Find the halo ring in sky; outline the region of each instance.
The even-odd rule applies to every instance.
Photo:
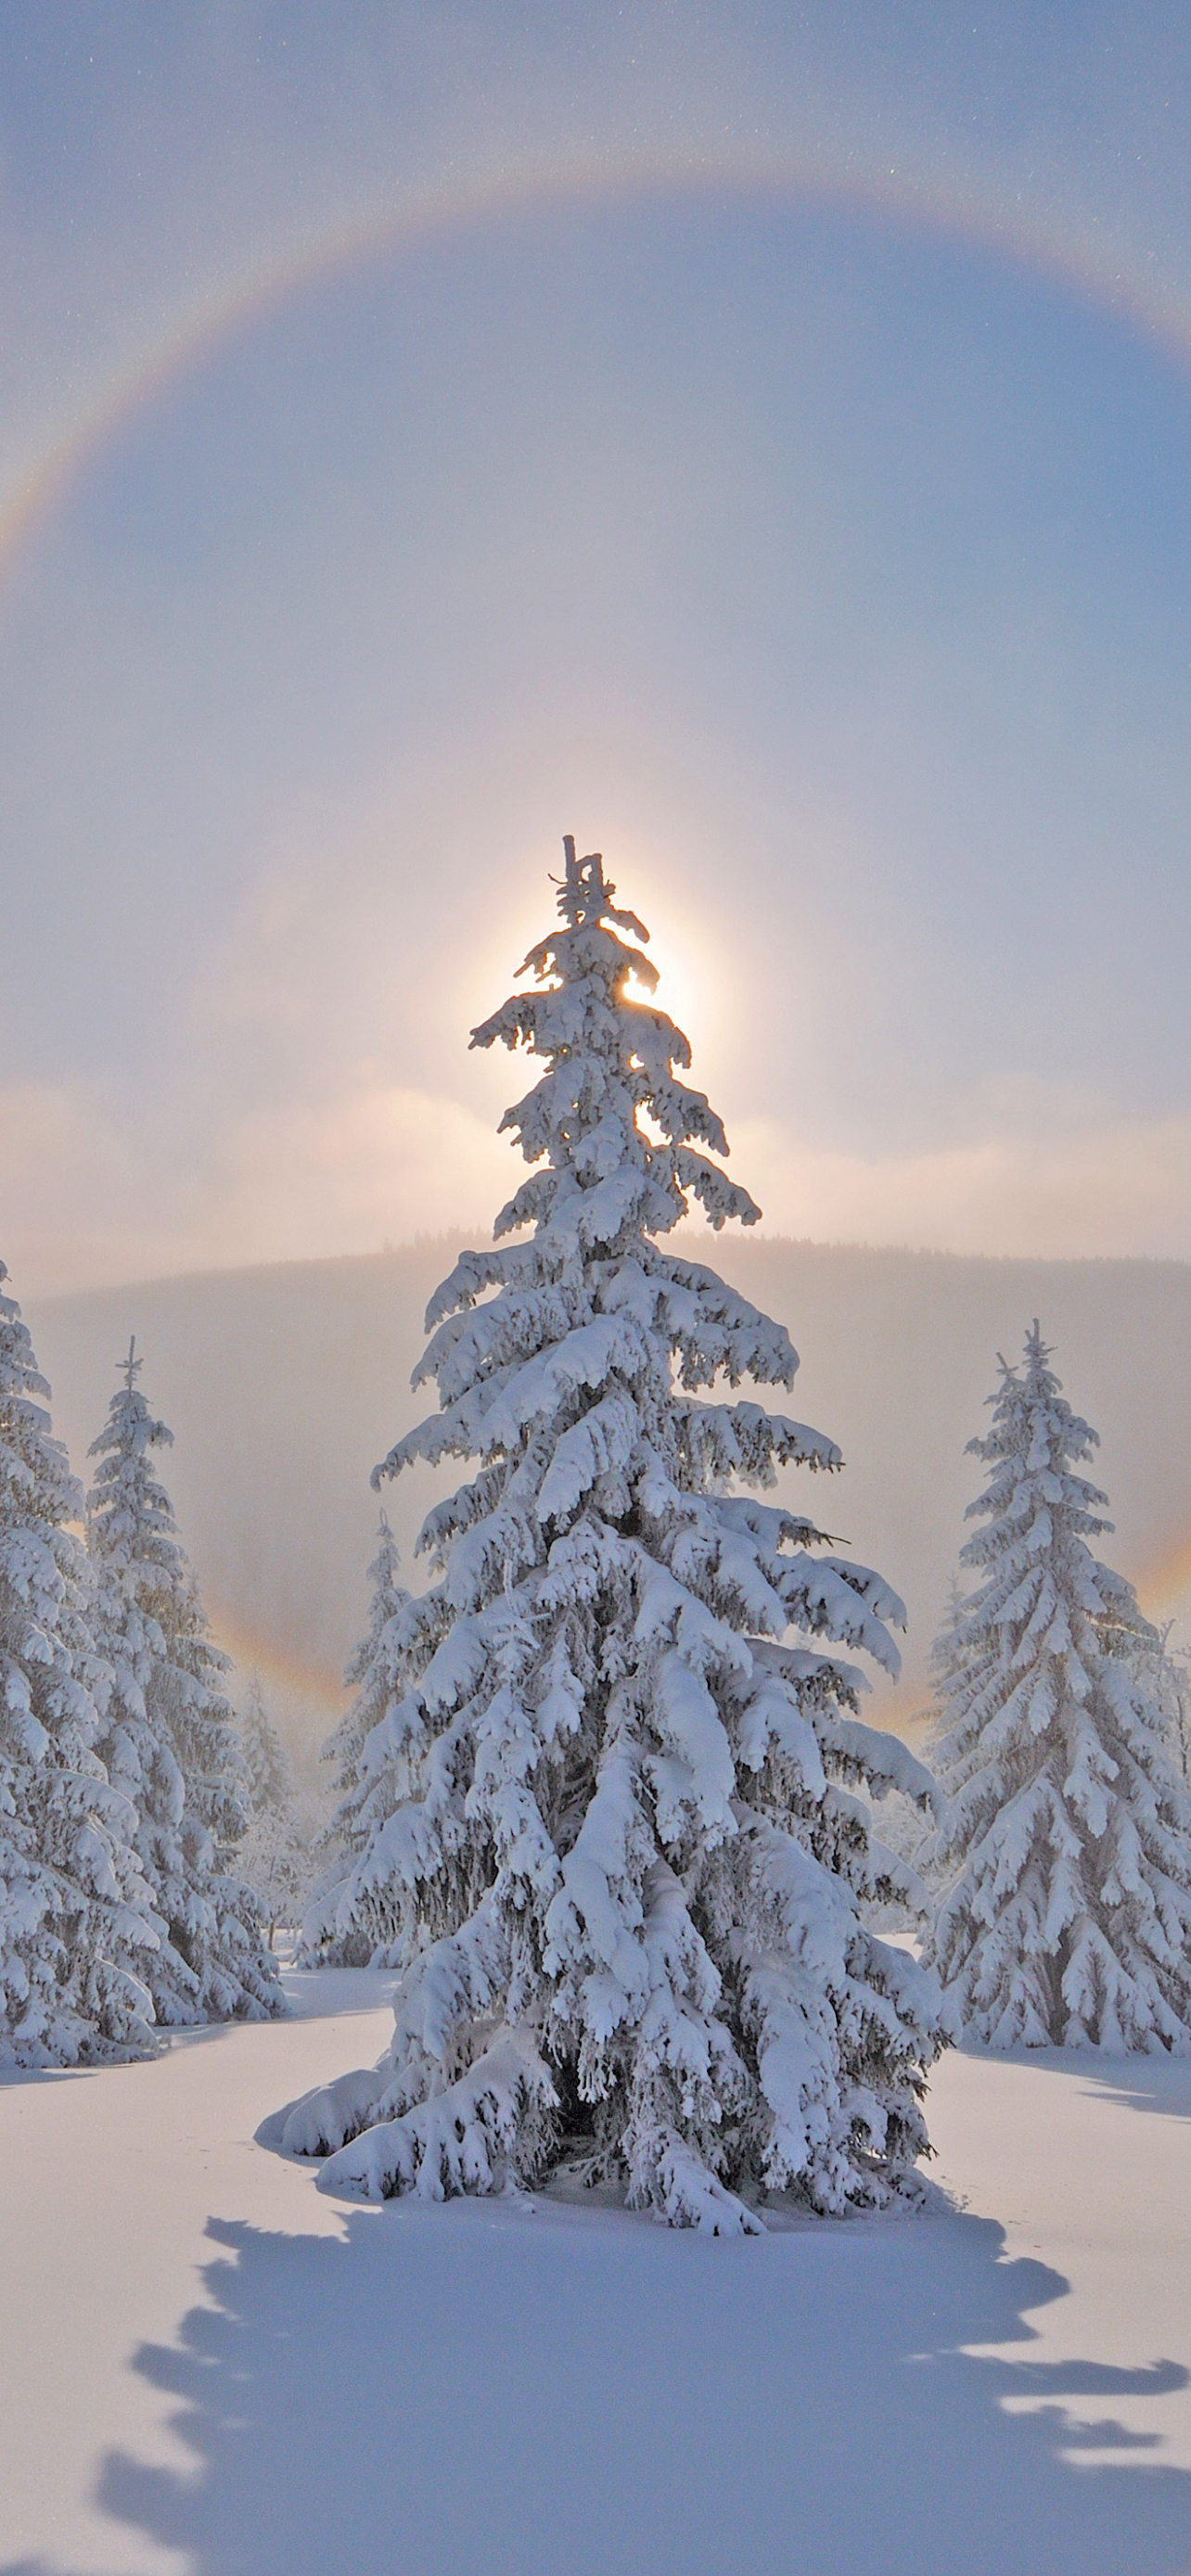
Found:
[[[777,1229],[984,1249],[1181,1249],[1169,1182],[1187,1152],[1176,928],[1182,916],[1181,590],[1168,539],[1190,378],[1188,325],[1086,248],[969,197],[816,165],[624,155],[452,185],[306,242],[188,318],[59,441],[0,526],[0,572],[42,531],[54,545],[23,568],[10,628],[11,732],[25,784],[16,830],[41,861],[41,929],[73,955],[48,1012],[28,985],[18,1078],[44,1085],[24,1116],[30,1169],[44,1161],[37,1124],[69,1126],[76,1168],[113,1167],[113,1205],[141,1151],[165,1173],[218,1163],[248,1094],[273,1113],[310,1068],[277,1032],[336,1033],[325,1098],[337,1096],[368,1039],[403,1100],[427,1061],[394,1051],[390,995],[368,979],[373,958],[427,941],[412,853],[435,847],[445,887],[492,816],[500,887],[481,928],[485,959],[533,899],[563,826],[604,845],[628,896],[654,917],[663,972],[678,885],[692,926],[716,920],[730,833],[751,836],[749,903],[777,921],[762,1024],[791,971],[803,976],[802,1016],[782,1057],[754,1027],[725,1080],[702,1024],[689,1031],[756,1191]],[[453,449],[402,617],[443,610],[423,697],[390,609],[405,563],[379,557],[373,493],[354,451],[351,332],[375,291],[415,317],[392,349],[403,422],[428,328],[457,341],[459,279],[509,282],[527,250],[559,281],[579,242],[605,301],[637,295],[608,404],[586,425],[584,563],[604,619],[568,697],[554,683],[574,530],[561,507],[546,524],[537,592],[511,544],[498,561],[477,516],[459,540],[451,511],[523,507],[511,477],[490,499],[487,451]],[[343,1153],[320,1128],[316,1151],[359,1174],[338,1240],[302,1213],[225,1229],[231,1259],[352,1248],[487,1205],[478,1152],[452,1209],[395,1179],[379,1080]],[[1160,756],[1135,817],[1161,879],[1167,933],[1138,1046],[1126,1042],[1155,900],[1128,949],[1103,927],[1116,896],[1128,763],[1147,755],[1146,721]],[[299,901],[332,863],[361,929],[331,996],[323,922],[283,995],[257,892],[294,857]],[[781,406],[809,356],[831,370],[834,312],[892,385],[904,353],[880,302],[892,284],[925,372],[882,414],[857,376],[838,373],[798,451]],[[1044,1012],[1007,952],[998,876],[1021,904],[1030,873],[1068,947],[1062,1013]],[[1147,524],[1136,507],[1109,565],[1104,506],[1122,491],[1111,416],[1123,404],[1143,478],[1156,420],[1162,445]],[[221,1224],[179,1210],[102,1269],[205,1263]],[[1122,1008],[1104,1097],[1091,1098],[1079,976],[1111,969]],[[467,986],[432,1074],[452,1120],[481,1094],[459,1041],[492,998]],[[401,464],[400,543],[437,467],[434,367]],[[1081,1084],[1069,1177],[1021,1175],[1021,1156]],[[1054,450],[1102,407],[1108,428],[1064,524]],[[677,501],[669,465],[713,366],[723,402]],[[470,734],[486,746],[472,813],[444,816],[442,787]],[[341,444],[318,491],[317,400],[342,363]],[[787,274],[805,329],[770,364],[774,286]],[[1135,729],[1106,793],[1080,779],[1121,716]],[[650,310],[665,311],[672,256],[685,260],[676,335],[654,362]],[[136,918],[157,989],[113,953],[109,918]],[[1007,1120],[979,1094],[1008,1066],[1038,1088]],[[992,315],[1001,356],[1023,353],[1007,412],[979,335]],[[547,476],[572,462],[567,400],[551,416]],[[303,624],[320,580],[340,582],[343,617]],[[1084,881],[1078,955],[1061,912],[1074,866]],[[125,996],[152,1023],[140,1061],[123,1042]],[[370,626],[356,615],[359,572],[390,587]],[[532,289],[518,310],[518,363],[541,337]],[[503,696],[502,656],[516,618],[531,641]],[[537,394],[556,402],[553,345],[532,348]],[[1141,621],[1144,656],[1118,653],[1120,602]],[[484,650],[459,659],[446,615],[484,631]],[[1178,1123],[1148,1168],[1135,1123]],[[585,367],[590,310],[576,302],[567,357]],[[53,1088],[56,1038],[83,1087],[86,1100]],[[734,950],[716,944],[721,984],[744,971],[744,916]],[[191,1085],[173,1137],[146,1115]],[[398,767],[421,783],[369,813]],[[302,1139],[268,1151],[271,1172],[316,1148]],[[287,657],[267,702],[257,683],[275,647]],[[924,453],[931,434],[954,441],[940,478]],[[1096,1161],[1112,1121],[1109,1216]],[[512,769],[545,785],[532,816]],[[868,1032],[859,1049],[831,988]],[[338,492],[358,510],[344,548]]]
[[[1095,241],[1042,225],[1021,206],[995,206],[970,191],[902,180],[894,167],[882,177],[811,163],[727,155],[721,160],[623,153],[533,166],[420,191],[407,202],[306,237],[290,251],[249,270],[224,292],[210,297],[89,401],[80,418],[52,443],[0,508],[0,582],[14,555],[65,500],[91,463],[157,398],[292,299],[335,278],[457,231],[481,230],[512,213],[621,201],[649,193],[799,202],[866,214],[887,227],[936,236],[1049,280],[1162,350],[1191,378],[1191,313],[1170,290],[1106,254]]]

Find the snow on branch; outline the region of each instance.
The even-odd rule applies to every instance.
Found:
[[[486,2191],[545,2181],[560,2163],[678,2226],[756,2234],[770,2191],[831,2212],[916,2194],[923,2076],[941,2041],[932,1986],[865,1928],[860,1906],[912,1883],[891,1855],[872,1849],[856,1782],[930,1796],[920,1765],[853,1715],[867,1676],[838,1646],[895,1673],[901,1602],[877,1574],[851,1563],[797,1506],[758,1499],[785,1471],[839,1472],[837,1444],[754,1397],[717,1401],[714,1388],[791,1386],[799,1362],[788,1333],[705,1266],[664,1248],[694,1200],[715,1228],[760,1212],[715,1159],[728,1145],[714,1108],[682,1079],[692,1050],[662,1010],[635,997],[655,984],[640,922],[618,905],[601,860],[566,845],[556,927],[530,952],[521,989],[473,1032],[473,1045],[528,1049],[540,1076],[503,1122],[532,1168],[496,1220],[496,1235],[528,1229],[514,1246],[462,1255],[430,1304],[418,1383],[434,1383],[439,1408],[391,1447],[373,1481],[451,1457],[474,1462],[468,1480],[427,1514],[421,1538],[440,1579],[417,1600],[375,1609],[356,1712],[339,1739],[347,1868],[310,1920],[311,1947],[381,1959],[399,1968],[393,2038],[379,2071],[318,2092],[290,2115],[292,2150],[330,2154],[325,2187],[368,2195]]]

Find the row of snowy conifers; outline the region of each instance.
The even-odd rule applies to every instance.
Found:
[[[452,1456],[472,1462],[471,1478],[425,1521],[430,1588],[407,1598],[384,1530],[356,1703],[336,1743],[345,1859],[306,1927],[311,1956],[376,1958],[397,1969],[394,2040],[381,2063],[309,2095],[288,2114],[290,2150],[327,2157],[324,2185],[374,2197],[533,2185],[561,2166],[677,2223],[752,2231],[773,2192],[830,2213],[915,2190],[927,2073],[950,2025],[992,2040],[1183,2048],[1191,2039],[1191,1815],[1163,1744],[1153,1635],[1126,1584],[1091,1558],[1101,1497],[1074,1472],[1092,1437],[1066,1408],[1036,1331],[1021,1374],[1007,1368],[984,1455],[991,1472],[968,1562],[976,1586],[954,1614],[942,1652],[944,1800],[897,1739],[861,1724],[859,1651],[893,1674],[902,1604],[877,1574],[843,1559],[791,1494],[790,1467],[828,1474],[842,1463],[832,1442],[738,1389],[791,1384],[798,1361],[785,1331],[664,1239],[695,1198],[714,1227],[759,1213],[710,1156],[727,1152],[719,1118],[682,1079],[689,1044],[648,998],[657,978],[596,857],[578,862],[568,842],[557,929],[525,960],[530,982],[472,1036],[542,1058],[542,1079],[506,1117],[531,1171],[496,1222],[493,1250],[464,1254],[430,1305],[421,1378],[437,1382],[438,1410],[394,1448],[376,1478]],[[937,1862],[955,1870],[921,1963],[871,1928],[882,1901],[930,1907],[909,1869],[872,1839],[865,1796],[895,1790],[939,1814]]]
[[[150,1453],[171,1438],[139,1393],[134,1349],[92,1455],[100,1462],[86,1503],[44,1406],[49,1393],[15,1300],[0,1294],[0,2062],[29,2068],[140,2055],[152,2050],[159,2027],[272,2015],[284,2008],[274,1962],[263,1940],[258,1901],[235,1871],[234,1853],[247,1825],[251,1785],[222,1683],[228,1662],[211,1640],[199,1594]],[[86,1516],[86,1546],[71,1527]]]
[[[1099,1437],[1066,1403],[1035,1321],[1019,1368],[1002,1361],[991,1432],[967,1445],[987,1466],[986,1488],[967,1513],[982,1524],[960,1552],[969,1591],[957,1584],[932,1658],[936,1686],[928,1748],[933,1776],[931,1815],[895,1794],[884,1854],[869,1840],[875,1870],[903,1876],[910,1898],[885,1909],[919,1921],[922,1954],[938,1973],[946,2032],[991,2046],[1099,2046],[1112,2052],[1191,2047],[1191,1801],[1186,1786],[1191,1678],[1141,1612],[1131,1584],[1094,1557],[1087,1540],[1113,1526],[1100,1516],[1107,1495],[1072,1469],[1089,1458]],[[347,1672],[359,1695],[325,1752],[335,1766],[338,1807],[323,1841],[336,1852],[305,1920],[303,1963],[347,1965],[391,1960],[395,1890],[379,1847],[393,1802],[387,1739],[377,1731],[403,1693],[408,1595],[399,1582],[397,1545],[382,1512],[369,1631]]]
[[[431,1304],[421,1378],[436,1381],[439,1409],[393,1449],[376,1478],[456,1456],[473,1471],[424,1523],[429,1588],[406,1596],[383,1528],[371,1629],[354,1668],[358,1699],[336,1742],[343,1857],[306,1929],[311,1956],[388,1962],[396,1971],[394,2039],[380,2062],[292,2105],[283,2132],[290,2151],[323,2157],[326,2187],[375,2197],[538,2186],[561,2167],[677,2224],[755,2233],[773,2193],[828,2213],[916,2192],[928,2072],[951,2023],[991,2040],[1182,2048],[1191,2042],[1191,1815],[1163,1743],[1156,1640],[1127,1585],[1092,1559],[1101,1496],[1075,1473],[1092,1437],[1065,1406],[1036,1331],[1021,1374],[1007,1369],[984,1454],[991,1472],[968,1562],[976,1586],[954,1614],[942,1651],[944,1804],[927,1772],[892,1735],[860,1723],[861,1653],[895,1674],[902,1603],[880,1576],[843,1558],[790,1493],[792,1467],[829,1475],[843,1463],[831,1440],[738,1390],[791,1385],[798,1361],[785,1330],[663,1239],[696,1199],[713,1227],[760,1213],[711,1157],[728,1151],[719,1118],[684,1080],[688,1041],[648,999],[657,977],[596,856],[580,861],[568,841],[557,928],[525,961],[532,982],[474,1033],[473,1044],[526,1046],[546,1071],[506,1119],[531,1170],[495,1224],[493,1249],[463,1255]],[[872,1838],[867,1797],[895,1791],[940,1816],[938,1862],[956,1867],[921,1963],[872,1928],[881,1904],[929,1905],[911,1870]]]

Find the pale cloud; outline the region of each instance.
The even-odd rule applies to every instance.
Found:
[[[1051,1128],[1036,1114],[1029,1133],[992,1135],[918,1153],[875,1156],[824,1149],[793,1139],[772,1122],[735,1122],[733,1163],[763,1206],[767,1232],[965,1253],[1059,1258],[1128,1255],[1191,1258],[1191,1117],[1144,1120],[1107,1116],[1074,1128],[1059,1114]]]
[[[141,1242],[136,1219],[137,1183],[135,1155],[97,1089],[82,1082],[27,1082],[0,1086],[0,1167],[4,1174],[2,1258],[7,1261],[19,1293],[119,1280],[154,1264],[153,1226]]]
[[[196,1149],[186,1139],[194,1123],[167,1101],[125,1117],[96,1088],[28,1083],[0,1091],[0,1144],[6,1176],[6,1238],[0,1246],[20,1293],[41,1294],[151,1275],[356,1252],[463,1225],[485,1230],[525,1169],[484,1102],[482,1113],[432,1089],[384,1078],[370,1065],[340,1078],[331,1097],[228,1109]],[[767,1234],[974,1253],[1048,1257],[1144,1255],[1191,1259],[1191,1119],[1074,1118],[1060,1103],[1049,1126],[1036,1100],[1028,1132],[978,1136],[940,1150],[868,1156],[807,1143],[771,1121],[735,1122],[731,1166],[762,1204]]]
[[[394,1085],[363,1086],[319,1105],[286,1104],[231,1117],[199,1153],[188,1145],[184,1122],[159,1115],[123,1127],[109,1103],[80,1087],[21,1085],[0,1092],[0,1146],[6,1175],[4,1255],[19,1295],[43,1295],[137,1278],[269,1261],[378,1250],[383,1243],[482,1219],[515,1187],[515,1165],[489,1124],[450,1099]]]
[[[236,1257],[257,1260],[376,1250],[385,1239],[407,1240],[417,1233],[439,1231],[496,1208],[516,1185],[517,1168],[489,1125],[452,1099],[392,1084],[358,1089],[322,1106],[284,1105],[255,1112],[237,1123],[225,1139],[213,1181],[208,1236],[215,1230],[245,1248]]]

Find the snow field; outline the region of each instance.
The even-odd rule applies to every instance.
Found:
[[[943,2576],[1188,2576],[1191,2551],[1191,2066],[1161,2058],[1098,2062],[1093,2052],[942,2060],[928,2097],[936,2176],[956,2204],[942,2215],[803,2221],[758,2241],[709,2239],[618,2210],[552,2200],[351,2207],[318,2193],[313,2172],[270,2149],[278,2102],[378,2054],[390,2036],[385,1979],[350,1970],[289,1977],[294,2020],[179,2034],[158,2063],[12,2078],[1,2086],[0,2569],[14,2576],[472,2576]]]

